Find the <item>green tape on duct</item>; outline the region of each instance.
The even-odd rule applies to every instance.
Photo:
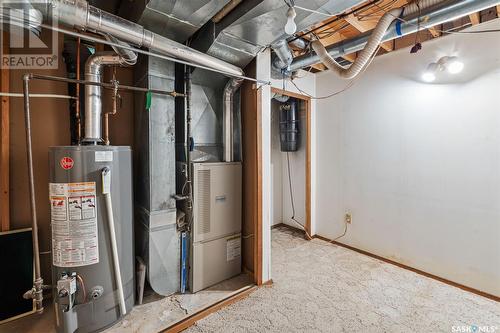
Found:
[[[151,106],[152,97],[152,93],[148,91],[146,94],[146,104],[145,106],[147,110],[149,110]]]

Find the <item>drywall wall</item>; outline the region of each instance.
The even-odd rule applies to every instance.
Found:
[[[296,213],[296,220],[305,225],[306,219],[306,208],[305,204],[306,196],[306,183],[305,179],[306,175],[306,118],[305,103],[300,101],[300,118],[301,146],[299,151],[289,154],[291,166],[292,184]],[[287,81],[276,79],[271,79],[271,85],[275,88],[281,89],[307,97],[314,96],[316,87],[316,75],[305,71],[299,71],[293,84]],[[316,108],[317,102],[314,98],[309,101],[311,105],[310,123],[311,137],[310,135],[311,144],[311,229],[311,235],[316,234],[315,220],[316,215],[314,202],[316,201],[316,136],[312,134],[316,132]],[[288,180],[286,155],[282,153],[282,175],[283,179],[282,184],[283,188],[282,193],[282,217],[283,223],[298,227],[296,223],[291,220],[292,212]]]
[[[459,34],[424,43],[423,48],[418,54],[411,54],[405,49],[378,57],[352,88],[333,98],[318,101],[316,138],[318,155],[317,165],[316,221],[317,233],[332,239],[342,233],[344,213],[348,211],[353,214],[353,223],[349,227],[346,236],[339,241],[461,284],[495,295],[500,296],[500,164],[500,111],[497,100],[500,84],[500,40],[497,34]],[[420,75],[429,63],[445,55],[458,55],[466,65],[462,74],[454,76],[439,72],[436,84],[420,83]],[[343,88],[347,83],[329,72],[317,76],[316,94],[321,96]],[[473,29],[500,29],[499,19],[479,26]]]
[[[303,102],[296,100],[299,113],[299,148],[297,151],[288,153],[290,168],[288,171],[288,166],[287,153],[281,151],[280,142],[280,111],[279,109],[280,103],[273,99],[271,105],[271,180],[272,200],[271,205],[272,215],[271,225],[283,223],[296,227],[302,227],[299,225],[305,225],[306,217],[306,145],[305,138],[306,110]],[[292,198],[290,194],[290,187],[289,173],[290,170],[292,192],[293,196],[293,208],[292,205]],[[292,220],[293,215],[296,222]]]
[[[270,49],[266,49],[257,55],[256,60],[256,78],[260,80],[270,81],[272,85],[263,85],[259,87],[259,94],[261,118],[262,162],[262,229],[263,233],[262,238],[262,256],[263,260],[262,265],[262,281],[265,282],[271,280],[271,223],[272,219],[271,198],[271,186],[272,182],[271,173],[271,99],[271,87],[283,88],[281,80],[275,80],[271,78],[271,54]],[[301,78],[297,78],[295,81],[298,86],[308,94],[314,94],[316,86],[316,79],[314,75],[300,70]],[[316,187],[316,139],[313,135],[311,138],[311,202],[315,203]],[[313,99],[311,102],[311,132],[314,133],[316,126],[316,103]],[[315,234],[315,206],[311,207],[311,233]],[[293,92],[300,93],[294,86],[286,85],[284,89]]]

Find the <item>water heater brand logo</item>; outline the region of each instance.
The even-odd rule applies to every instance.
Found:
[[[53,28],[57,28],[57,19],[52,13],[53,8],[40,0],[29,1],[23,0],[0,0],[0,20],[2,32],[8,32],[8,34],[0,33],[1,68],[24,69],[57,69],[58,65],[58,33],[53,29],[50,30],[44,29],[43,33],[40,25],[43,21],[50,22]],[[48,17],[44,18],[41,11],[36,8],[44,8],[49,10]]]
[[[70,157],[62,157],[60,161],[60,165],[64,170],[68,170],[72,168],[74,164],[74,162],[72,158]]]

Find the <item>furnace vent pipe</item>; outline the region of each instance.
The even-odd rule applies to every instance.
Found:
[[[233,125],[234,121],[234,95],[241,85],[244,79],[237,78],[233,78],[228,81],[224,89],[223,98],[223,141],[224,157],[224,161],[228,162],[232,162],[234,158],[234,141],[233,143],[234,133],[233,135],[234,127]]]
[[[87,143],[97,143],[102,141],[102,86],[96,85],[85,85],[85,129],[83,141]],[[126,59],[113,52],[101,52],[93,55],[88,58],[85,65],[85,80],[100,83],[102,82],[102,76],[105,65],[121,65],[123,66],[131,64],[133,59]]]
[[[88,4],[87,0],[45,0],[44,11],[46,14],[52,12],[59,21],[73,27],[97,32],[97,33],[110,35],[126,43],[129,43],[137,46],[147,48],[151,51],[214,69],[229,75],[238,76],[243,76],[244,72],[238,67],[204,53],[198,51],[152,32],[137,24],[107,12]]]
[[[282,39],[276,43],[271,46],[272,50],[274,51],[277,56],[274,61],[273,66],[276,68],[283,69],[287,69],[291,64],[293,60],[293,55],[288,45],[288,43],[286,39]]]
[[[420,24],[420,29],[425,29],[433,26],[442,24],[500,4],[500,0],[452,0],[454,1],[439,2],[439,4],[423,10],[420,15],[420,19],[414,15],[407,15],[406,9],[403,13],[404,17],[402,23],[393,22],[388,28],[380,42],[388,41],[416,32]],[[326,48],[326,52],[333,58],[363,50],[369,39],[372,32],[368,32],[351,39],[334,44]],[[290,71],[295,71],[308,66],[321,62],[319,55],[306,55],[295,58],[290,68]],[[420,3],[422,8],[423,2]]]

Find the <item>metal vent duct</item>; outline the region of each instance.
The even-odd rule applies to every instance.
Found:
[[[147,29],[171,39],[182,42],[192,35],[218,12],[230,1],[228,0],[194,0],[190,1],[182,0],[152,0],[148,1],[125,1],[120,10],[120,15],[129,19],[143,26]]]
[[[286,12],[288,8],[283,0],[245,0],[217,23],[210,21],[203,27],[195,37],[191,46],[199,50],[238,66],[244,67],[264,48],[278,41],[290,37],[283,33],[286,20]],[[327,14],[333,14],[343,12],[363,2],[359,0],[295,0],[295,5]],[[297,31],[303,30],[327,18],[327,16],[296,8],[297,16],[295,21],[297,25]]]

